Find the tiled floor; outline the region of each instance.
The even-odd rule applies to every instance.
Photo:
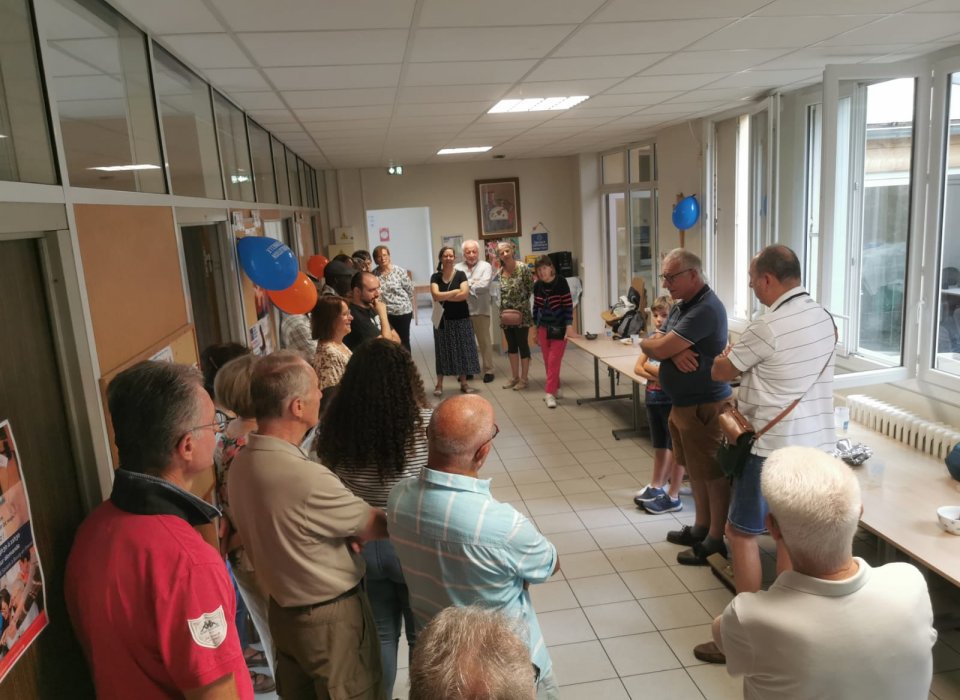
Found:
[[[707,568],[677,566],[675,557],[680,548],[664,541],[665,531],[693,521],[693,503],[685,495],[683,512],[658,516],[647,515],[633,506],[632,495],[650,479],[653,452],[646,437],[615,441],[610,430],[628,425],[631,411],[626,400],[576,406],[576,397],[593,395],[593,366],[591,358],[570,346],[564,359],[562,377],[564,396],[557,409],[547,409],[542,400],[544,375],[540,354],[532,356],[530,389],[520,393],[499,388],[509,371],[506,356],[496,357],[497,381],[484,385],[478,378],[472,383],[495,407],[500,432],[483,472],[493,480],[492,493],[530,516],[560,551],[562,571],[549,582],[530,588],[564,700],[633,698],[734,700],[742,697],[740,681],[729,676],[723,666],[703,664],[692,656],[693,645],[710,639],[709,624],[732,597]],[[935,676],[930,698],[960,700],[960,631],[943,634],[935,649]],[[431,327],[425,324],[412,328],[415,356],[429,392],[434,382]],[[932,579],[937,612],[959,610],[956,590]],[[406,697],[406,651],[402,648],[395,697]],[[772,576],[772,541],[765,537],[765,570]],[[456,379],[447,377],[447,396],[456,392]],[[869,538],[864,536],[857,547],[873,553]]]

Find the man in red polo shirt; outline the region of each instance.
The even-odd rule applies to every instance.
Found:
[[[217,517],[220,511],[189,492],[195,478],[212,467],[216,438],[223,425],[216,421],[213,403],[203,388],[200,373],[182,365],[149,361],[140,363],[119,374],[109,385],[108,400],[120,462],[110,499],[96,508],[79,529],[66,567],[65,593],[71,620],[92,668],[98,698],[202,698],[206,700],[254,697],[234,623],[236,598],[221,557],[193,528]]]

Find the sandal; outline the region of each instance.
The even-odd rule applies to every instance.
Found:
[[[275,691],[276,685],[274,678],[266,674],[255,672],[251,672],[251,680],[254,692],[258,694],[266,693]]]
[[[478,391],[465,383],[460,385],[460,389],[461,393],[466,394],[474,394]]]
[[[255,648],[251,648],[255,653],[248,655],[244,654],[244,661],[248,667],[265,667],[268,665],[266,656],[264,652],[260,650],[256,650]]]
[[[442,396],[442,388],[438,387],[434,389],[433,394],[436,398]]]
[[[513,387],[513,390],[517,391],[524,390],[528,387],[528,379],[519,379]]]
[[[502,386],[503,389],[512,389],[521,381],[517,378],[512,378],[504,384]]]

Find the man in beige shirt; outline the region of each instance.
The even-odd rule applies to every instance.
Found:
[[[276,677],[279,694],[285,699],[346,697],[379,700],[382,693],[378,638],[368,600],[360,587],[365,565],[358,552],[364,541],[386,537],[385,515],[351,494],[328,468],[311,461],[298,446],[309,429],[317,423],[321,393],[315,371],[295,352],[281,351],[261,359],[253,373],[250,390],[259,427],[233,461],[227,487],[235,523],[246,550],[270,597],[269,624],[276,648]]]

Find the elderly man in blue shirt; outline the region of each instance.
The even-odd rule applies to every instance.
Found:
[[[560,697],[551,662],[527,588],[530,583],[542,583],[559,570],[559,558],[556,549],[523,514],[507,504],[499,503],[490,495],[490,480],[478,477],[498,432],[491,404],[477,395],[456,396],[441,403],[434,412],[428,430],[429,453],[428,463],[419,476],[400,481],[390,493],[387,509],[390,536],[402,566],[419,630],[447,606],[482,605],[519,620],[527,630],[527,643],[537,675],[537,697],[553,699]]]

